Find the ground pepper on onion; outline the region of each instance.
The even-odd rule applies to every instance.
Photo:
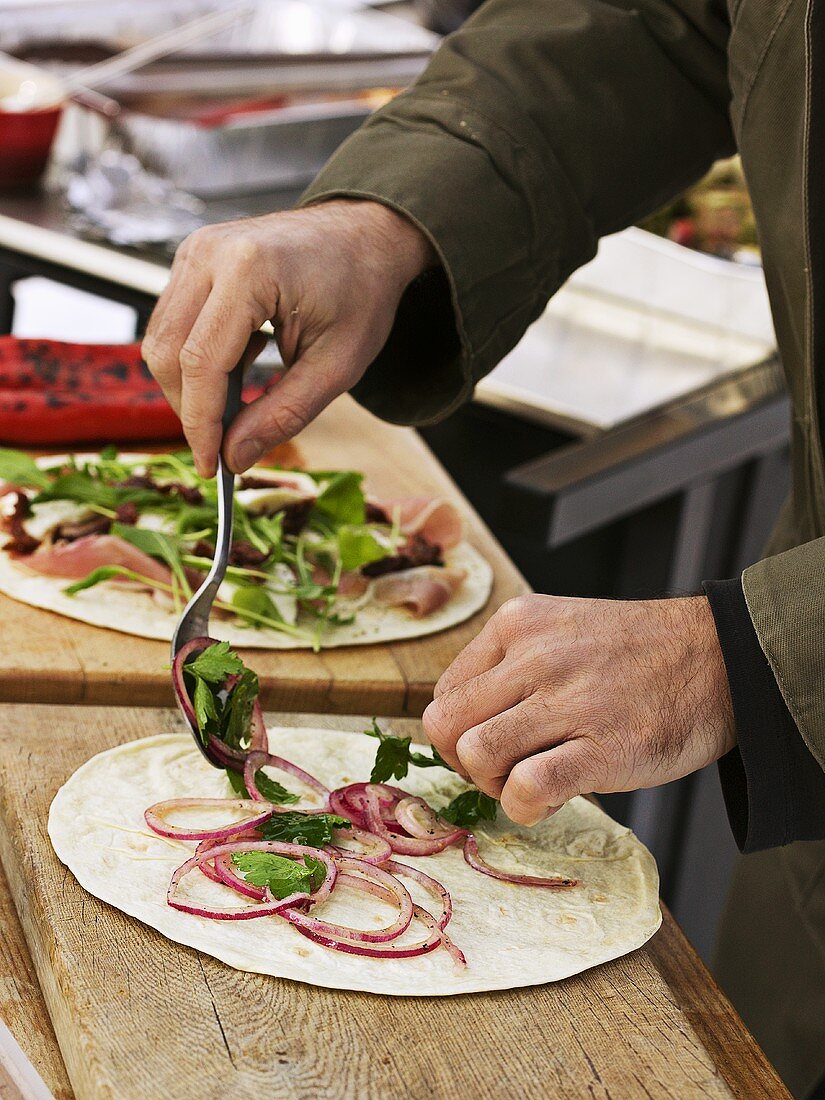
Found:
[[[465,955],[446,932],[453,912],[449,891],[428,873],[395,857],[429,857],[461,843],[466,863],[480,873],[524,887],[562,890],[577,887],[578,880],[557,876],[543,878],[509,873],[490,866],[481,856],[472,825],[495,817],[497,804],[479,791],[466,791],[440,810],[386,780],[405,778],[410,767],[449,767],[434,750],[432,755],[412,749],[410,739],[394,737],[381,731],[375,722],[366,733],[379,741],[371,779],[331,790],[289,760],[270,753],[258,695],[258,680],[226,643],[201,638],[182,648],[173,665],[173,682],[179,702],[213,752],[223,761],[236,798],[173,799],[150,806],[145,813],[146,824],[159,836],[198,842],[195,853],[172,874],[167,896],[168,904],[179,911],[214,920],[282,919],[308,939],[333,950],[379,959],[418,957],[442,947],[458,966],[466,966]],[[391,906],[395,915],[379,929],[360,929],[323,920],[323,903],[342,888],[364,893]],[[243,903],[220,908],[188,901],[180,883],[195,872],[233,891]],[[231,823],[211,828],[176,825],[169,820],[177,811],[222,808],[238,815]],[[434,912],[414,902],[404,880],[417,883],[432,899]],[[412,943],[405,934],[414,926],[422,931]],[[263,769],[281,771],[284,784]]]

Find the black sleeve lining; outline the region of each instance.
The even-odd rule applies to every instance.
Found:
[[[740,579],[705,582],[704,589],[710,603],[726,667],[734,711],[738,745],[719,761],[719,772],[729,819],[737,844],[742,852],[752,852],[801,840],[825,839],[825,773],[807,748],[783,698],[758,639],[749,614]]]

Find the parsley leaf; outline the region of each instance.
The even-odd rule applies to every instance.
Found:
[[[472,828],[481,820],[495,821],[498,805],[497,801],[475,788],[464,792],[455,798],[443,809],[439,812],[439,816],[462,828]]]
[[[345,818],[330,814],[309,814],[296,811],[276,814],[259,826],[258,830],[265,839],[304,844],[314,847],[320,847],[331,842],[333,830],[340,829],[352,829],[352,824]]]
[[[373,719],[372,728],[364,731],[366,735],[374,737],[380,741],[371,775],[371,782],[376,783],[387,782],[390,778],[401,779],[407,776],[410,764],[420,767],[443,767],[448,770],[453,770],[440,756],[433,747],[431,756],[411,750],[411,737],[404,738],[385,733],[378,726],[377,721]]]
[[[249,738],[252,709],[259,692],[259,683],[257,675],[251,670],[245,668],[239,680],[229,693],[220,720],[220,738],[231,748],[240,749]]]
[[[198,726],[201,731],[206,731],[211,722],[217,722],[219,717],[215,698],[207,682],[200,678],[196,678],[192,701]]]
[[[185,671],[210,683],[221,684],[231,675],[239,675],[245,670],[241,658],[230,650],[229,642],[223,641],[209,646],[203,650],[192,660],[185,665]]]
[[[0,449],[0,480],[16,485],[44,489],[50,485],[51,479],[45,471],[40,469],[32,457],[21,451],[9,449]]]
[[[364,495],[362,489],[363,474],[352,471],[340,471],[333,474],[326,483],[316,499],[313,510],[337,524],[348,524],[361,526],[365,523],[366,511]]]
[[[276,780],[270,778],[262,770],[258,770],[255,779],[255,784],[260,794],[268,801],[275,804],[291,804],[299,801],[299,796],[289,791]],[[239,797],[247,798],[248,794],[245,784],[243,774],[232,769],[227,769],[226,774],[233,789]]]
[[[321,861],[311,857],[305,857],[304,862],[298,862],[286,857],[266,852],[251,851],[233,853],[232,860],[247,882],[258,887],[268,887],[275,898],[282,899],[296,892],[311,892],[321,884],[325,876],[325,866]]]

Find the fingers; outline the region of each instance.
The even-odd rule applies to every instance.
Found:
[[[224,443],[224,455],[230,468],[237,473],[245,471],[272,447],[294,437],[334,399],[346,390],[357,379],[342,364],[341,356],[330,354],[316,345],[302,355],[285,376],[255,401],[244,407],[228,431]]]
[[[480,789],[494,797],[498,797],[511,770],[521,761],[561,743],[575,735],[575,729],[566,721],[550,713],[547,705],[540,697],[532,696],[466,731],[457,741],[455,751],[463,769]]]
[[[169,283],[159,299],[151,316],[141,347],[141,354],[150,371],[162,388],[168,401],[179,416],[181,411],[181,384],[180,351],[211,290],[211,279],[201,270],[193,269],[182,263],[174,265]]]
[[[600,788],[601,772],[589,742],[584,739],[574,739],[522,761],[513,768],[501,792],[500,799],[503,810],[512,821],[525,826],[535,825],[576,795],[590,793]]]
[[[206,477],[213,477],[222,437],[222,419],[225,406],[228,374],[242,357],[248,353],[250,336],[264,320],[260,308],[254,316],[248,304],[245,309],[226,282],[217,282],[210,293],[180,350],[179,357],[181,376],[181,421],[199,473]]]
[[[472,728],[483,724],[521,702],[525,692],[529,690],[510,663],[505,661],[486,672],[463,682],[441,694],[426,709],[423,716],[424,732],[444,759],[459,771],[473,773],[456,751],[456,745]]]
[[[434,700],[438,700],[440,696],[453,690],[471,679],[488,671],[500,662],[505,654],[505,644],[499,632],[498,611],[453,661],[439,679],[434,690]]]

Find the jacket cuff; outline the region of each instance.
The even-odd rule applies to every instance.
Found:
[[[806,746],[779,689],[775,677],[763,653],[745,601],[741,579],[705,582],[704,589],[711,607],[728,676],[738,740],[737,746],[719,761],[719,772],[730,824],[740,851],[749,852],[787,844],[797,840],[825,838],[825,773]]]

